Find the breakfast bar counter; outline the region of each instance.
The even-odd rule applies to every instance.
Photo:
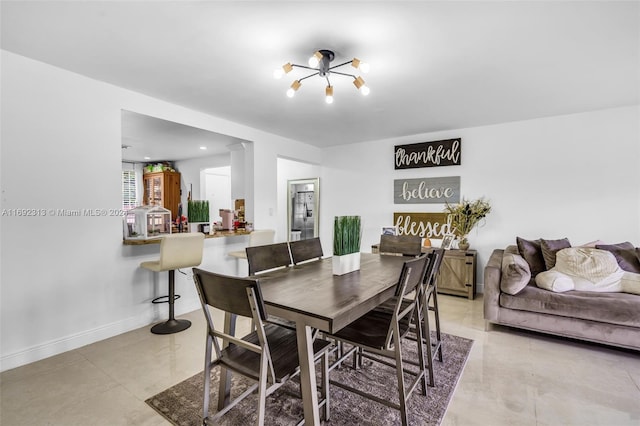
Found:
[[[220,230],[222,231],[217,231],[213,234],[205,234],[205,239],[214,238],[232,237],[239,236],[249,235],[251,233],[248,231],[242,231],[224,230]],[[140,245],[159,244],[162,238],[160,236],[159,238],[141,239],[124,239],[123,242],[124,245]]]

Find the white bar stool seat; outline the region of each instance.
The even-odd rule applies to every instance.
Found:
[[[182,233],[172,234],[162,237],[160,245],[160,259],[155,261],[145,261],[140,264],[141,267],[155,272],[168,271],[168,279],[169,295],[155,298],[152,303],[169,303],[169,319],[165,322],[154,325],[150,331],[155,334],[170,334],[185,330],[190,327],[191,322],[183,319],[175,319],[174,312],[174,303],[180,296],[175,294],[175,269],[194,267],[199,266],[202,262],[204,239],[204,234],[198,232],[196,233]]]
[[[274,243],[275,234],[275,230],[268,229],[266,230],[256,230],[252,231],[249,235],[249,242],[248,246],[256,246],[272,244]],[[227,255],[241,259],[247,259],[246,250],[230,251]]]

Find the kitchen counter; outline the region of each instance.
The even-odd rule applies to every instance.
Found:
[[[220,231],[215,231],[214,235],[205,234],[205,239],[214,238],[232,237],[239,236],[248,235],[251,233],[248,231],[237,231],[224,230]],[[159,244],[162,238],[153,238],[151,239],[137,239],[123,240],[123,245],[140,245]]]

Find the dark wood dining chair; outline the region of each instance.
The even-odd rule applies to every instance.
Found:
[[[394,298],[396,302],[393,311],[379,310],[373,310],[354,321],[336,333],[329,336],[347,344],[352,345],[359,349],[354,353],[359,357],[363,357],[395,367],[397,379],[398,393],[398,403],[382,399],[363,390],[363,386],[357,388],[331,379],[330,383],[374,401],[399,410],[403,426],[408,424],[407,401],[420,384],[422,395],[426,395],[427,386],[423,345],[417,343],[422,341],[422,329],[417,326],[416,331],[418,337],[416,343],[418,356],[418,371],[414,373],[404,368],[403,364],[402,347],[405,342],[402,338],[407,332],[412,318],[415,323],[419,323],[416,299],[403,308],[404,296],[415,290],[422,284],[428,260],[428,256],[424,255],[417,258],[407,260],[404,264],[397,284]],[[413,377],[412,383],[405,387],[404,375],[409,375]],[[379,358],[379,356],[393,360],[389,361]],[[349,355],[350,351],[343,355],[343,359]]]
[[[291,265],[291,258],[288,243],[285,242],[251,247],[246,247],[246,251],[250,276],[257,274],[257,273],[282,267],[287,267]]]
[[[418,256],[421,254],[422,240],[420,236],[400,235],[389,235],[383,234],[380,239],[379,250],[379,254],[392,254],[408,256]]]
[[[205,353],[203,418],[203,424],[217,424],[220,418],[238,403],[257,389],[258,393],[258,425],[264,425],[266,397],[280,387],[290,378],[299,373],[296,331],[266,322],[266,311],[261,294],[259,281],[255,279],[231,277],[193,268],[193,275],[207,324],[207,333]],[[256,326],[256,330],[241,338],[235,337],[232,324],[228,333],[217,329],[214,325],[209,307],[217,308],[231,315],[235,323],[234,315],[252,318]],[[320,338],[313,341],[314,359],[322,363],[321,398],[319,405],[323,409],[325,420],[329,419],[329,400],[328,351],[330,343]],[[212,417],[209,412],[211,379],[211,369],[216,366],[221,366],[218,403],[218,410]],[[230,379],[227,372],[234,372],[257,382],[231,400]],[[223,341],[222,348],[217,338]],[[215,349],[215,359],[211,358]]]
[[[294,241],[289,242],[289,245],[294,266],[305,261],[318,260],[322,258],[323,252],[320,240],[318,237],[314,238]]]
[[[436,356],[441,363],[443,361],[442,346],[437,289],[437,280],[441,265],[444,258],[445,250],[441,248],[435,249],[431,252],[431,261],[426,273],[424,283],[424,292],[421,303],[423,307],[423,335],[427,344],[427,354],[429,361],[429,378],[431,386],[435,385],[433,373],[433,361]],[[431,330],[428,313],[430,311],[434,313],[434,329],[435,341],[431,341]]]
[[[418,286],[413,299],[409,298],[402,301],[402,309],[406,308],[412,303],[416,303],[416,308],[418,311],[418,321],[414,321],[406,318],[401,321],[410,323],[403,325],[408,332],[402,337],[407,337],[417,342],[416,324],[421,324],[423,340],[426,350],[426,359],[425,366],[429,380],[428,382],[431,387],[435,386],[435,382],[433,362],[436,357],[442,363],[442,345],[439,315],[437,297],[436,279],[444,256],[444,249],[434,249],[427,255],[429,259],[424,276],[422,285]],[[390,312],[397,301],[393,298],[374,309]],[[434,312],[435,329],[434,330],[435,340],[431,338],[431,328],[429,316],[429,311]]]

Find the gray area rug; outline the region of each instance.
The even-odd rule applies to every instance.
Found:
[[[428,387],[427,396],[422,396],[417,389],[408,401],[409,423],[417,425],[436,425],[441,422],[467,360],[473,341],[468,339],[443,333],[443,362],[434,361],[435,387]],[[179,426],[201,425],[203,397],[203,373],[200,373],[148,399],[146,403],[173,424]],[[395,425],[400,423],[398,411],[359,396],[332,385],[330,389],[331,413],[329,425]],[[343,367],[331,371],[331,380],[346,383],[389,400],[398,401],[395,373],[393,368],[366,359],[363,369],[353,370],[349,359]],[[304,417],[297,378],[294,378],[267,398],[265,425],[293,425]],[[255,408],[258,396],[254,393],[222,417],[220,425],[247,425],[256,423]],[[251,381],[234,374],[232,384],[232,397],[240,393],[250,385]],[[216,411],[219,368],[212,370],[211,413]],[[415,343],[409,341],[404,346],[407,350],[405,356],[409,359],[417,350]],[[411,379],[407,376],[405,384]]]

